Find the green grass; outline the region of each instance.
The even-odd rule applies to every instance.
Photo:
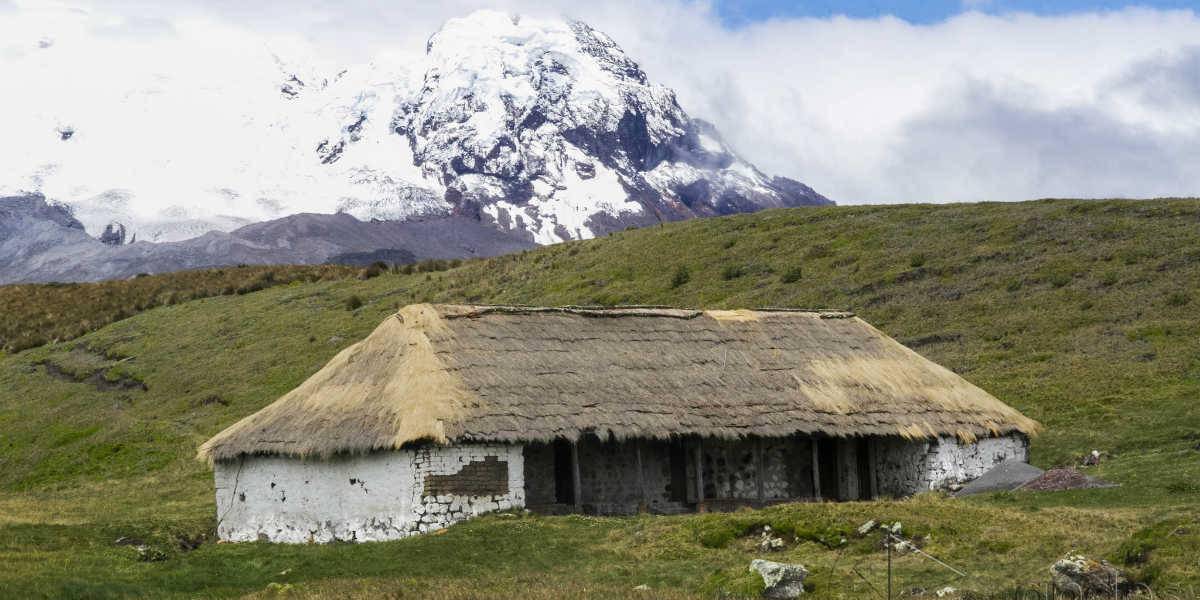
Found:
[[[1195,316],[1194,291],[1200,288],[1200,201],[1171,200],[796,209],[674,224],[479,261],[441,272],[386,273],[371,279],[287,283],[252,293],[210,297],[154,308],[74,339],[0,357],[0,595],[59,597],[227,597],[280,591],[317,596],[552,597],[558,587],[583,598],[625,595],[642,583],[671,597],[750,594],[755,527],[767,521],[798,534],[781,556],[810,566],[817,598],[870,596],[851,566],[878,582],[881,555],[866,538],[831,547],[814,540],[849,533],[868,518],[900,520],[915,533],[930,536],[926,549],[971,574],[951,586],[987,592],[1046,581],[1048,563],[1071,550],[1122,561],[1137,576],[1166,591],[1200,587],[1200,320]],[[963,501],[930,496],[901,502],[795,505],[735,514],[615,519],[492,517],[452,528],[444,535],[380,544],[301,547],[204,543],[184,552],[177,539],[195,539],[213,528],[211,473],[192,457],[200,442],[300,383],[342,348],[362,338],[397,306],[425,301],[549,304],[664,304],[719,308],[770,306],[846,308],[1045,424],[1047,431],[1033,442],[1033,461],[1043,467],[1069,463],[1096,448],[1108,456],[1088,472],[1122,484],[1118,488],[1054,493],[1010,493]],[[897,562],[903,586],[934,589],[946,574],[915,556]],[[165,553],[166,561],[140,562],[132,548],[113,544],[118,537],[137,537]]]

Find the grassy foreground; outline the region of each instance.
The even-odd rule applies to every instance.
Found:
[[[878,538],[856,536],[855,529],[867,519],[897,521],[932,554],[968,573],[961,578],[914,554],[897,558],[897,589],[908,592],[951,586],[984,594],[1046,582],[1049,564],[1071,550],[1111,559],[1162,593],[1200,591],[1200,247],[1200,201],[1175,200],[798,209],[675,224],[475,262],[441,273],[386,274],[367,280],[295,282],[245,294],[205,298],[154,308],[73,340],[0,356],[0,597],[217,597],[296,595],[322,597],[750,597],[756,579],[746,571],[762,524],[784,533],[786,548],[767,557],[809,566],[815,597],[869,598],[883,579]],[[1067,464],[1096,448],[1106,459],[1090,472],[1122,484],[1118,489],[1000,495],[963,501],[930,496],[897,502],[791,505],[732,514],[623,518],[492,516],[431,536],[391,543],[310,547],[212,543],[211,473],[192,458],[198,443],[294,387],[342,348],[360,339],[398,305],[423,301],[553,304],[666,304],[706,307],[789,306],[846,308],[1042,422],[1048,430],[1032,445],[1035,464]]]

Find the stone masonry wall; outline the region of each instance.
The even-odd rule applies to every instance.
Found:
[[[578,446],[583,507],[586,512],[597,514],[628,514],[636,512],[644,500],[647,511],[658,513],[674,513],[683,511],[696,501],[694,440],[688,440],[675,453],[685,477],[682,490],[672,490],[672,442],[641,440],[642,471],[640,481],[637,469],[637,442],[600,441],[594,438],[584,438]],[[707,440],[702,441],[706,500],[757,501],[756,447],[760,442],[748,439],[731,441]],[[809,497],[812,493],[811,446],[807,438],[761,440],[764,500],[769,501]],[[525,447],[527,505],[542,510],[549,510],[556,500],[554,447],[550,444],[531,444]],[[639,480],[645,489],[639,489]]]
[[[263,540],[290,543],[388,540],[433,530],[490,511],[524,506],[523,456],[519,445],[488,445],[435,446],[309,461],[273,456],[248,457],[214,465],[219,538],[231,541]]]
[[[413,507],[417,518],[409,533],[421,533],[444,528],[449,525],[483,513],[523,507],[525,502],[523,456],[519,445],[463,445],[446,447],[427,446],[415,451],[413,462],[416,473],[413,489],[420,490],[420,500]]]
[[[756,468],[756,446],[761,444],[763,475],[764,501],[773,501],[810,496],[812,491],[811,448],[809,440],[795,437],[735,440],[703,440],[702,447],[705,500],[738,500],[753,501],[758,499]],[[688,481],[695,481],[694,449],[689,449],[687,471]],[[693,482],[688,494],[689,501],[696,501]]]

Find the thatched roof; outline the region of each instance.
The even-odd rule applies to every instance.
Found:
[[[810,311],[703,311],[655,308],[588,309],[420,305],[407,306],[381,324],[369,337],[341,352],[324,368],[287,395],[215,436],[200,448],[200,457],[210,461],[263,453],[309,457],[395,448],[410,442],[573,440],[586,433],[621,439],[698,435],[728,438],[819,432],[832,435],[897,435],[914,438],[948,435],[964,439],[1015,432],[1035,433],[1039,425],[952,372],[924,358],[849,313]]]

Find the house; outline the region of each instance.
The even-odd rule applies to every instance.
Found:
[[[669,513],[798,500],[847,500],[906,495],[971,480],[1005,459],[1027,459],[1028,438],[1040,425],[975,386],[845,312],[784,310],[703,311],[665,308],[549,308],[420,304],[405,307],[290,393],[203,443],[198,456],[214,466],[220,538],[288,542],[392,539],[437,529],[484,512],[524,507],[535,511],[621,514],[645,511]]]

